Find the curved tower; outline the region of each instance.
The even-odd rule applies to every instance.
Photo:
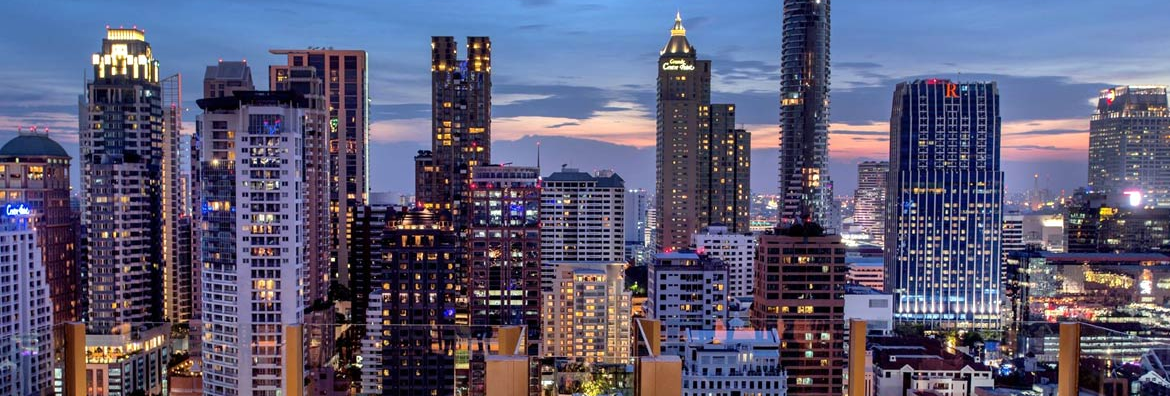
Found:
[[[812,221],[821,224],[828,230],[836,229],[837,225],[827,223],[828,212],[832,207],[832,193],[828,173],[829,64],[830,0],[785,0],[783,6],[783,33],[781,65],[779,192],[782,197],[780,220],[782,225]]]

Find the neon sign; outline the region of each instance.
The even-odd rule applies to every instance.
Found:
[[[953,83],[947,83],[945,87],[945,98],[959,98],[958,91],[958,85]]]
[[[264,121],[263,124],[264,131],[271,135],[274,135],[279,133],[281,129],[281,119],[276,119],[271,125],[268,121]]]
[[[671,71],[690,71],[695,69],[694,65],[689,63],[684,59],[670,59],[662,64],[662,70]]]
[[[9,203],[6,207],[5,213],[10,216],[26,216],[31,214],[31,209],[24,204],[20,204],[14,205]]]

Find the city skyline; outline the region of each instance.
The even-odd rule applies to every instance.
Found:
[[[715,62],[712,101],[738,103],[738,120],[752,133],[757,164],[774,162],[779,78],[780,4],[753,2],[732,8],[705,4],[608,4],[604,6],[567,5],[549,1],[528,1],[514,6],[470,5],[477,17],[452,15],[442,23],[418,23],[415,14],[429,15],[421,3],[334,7],[335,21],[354,17],[354,29],[328,30],[309,36],[293,27],[320,11],[310,2],[288,15],[289,24],[231,18],[190,29],[185,20],[152,25],[159,11],[80,4],[57,9],[54,22],[79,27],[47,31],[36,40],[4,42],[5,51],[44,67],[6,66],[10,78],[1,87],[0,139],[15,135],[17,125],[48,127],[71,155],[76,155],[76,91],[87,62],[76,54],[92,52],[90,38],[108,24],[144,27],[157,47],[163,73],[197,78],[202,67],[217,59],[248,59],[260,67],[281,61],[267,49],[318,46],[365,49],[370,55],[371,127],[371,191],[410,192],[411,174],[375,170],[411,167],[408,156],[429,143],[425,38],[435,34],[488,35],[496,43],[494,129],[502,144],[531,134],[542,137],[500,146],[499,162],[535,163],[535,139],[544,141],[544,158],[591,170],[609,161],[633,188],[650,188],[653,174],[637,171],[653,154],[653,92],[651,60],[672,14],[679,9],[695,43]],[[830,148],[837,195],[848,195],[855,183],[850,169],[858,160],[884,158],[889,91],[894,83],[920,76],[951,77],[961,71],[963,80],[997,80],[1004,93],[1004,165],[1009,193],[1030,187],[1030,174],[1041,173],[1045,186],[1057,190],[1084,185],[1091,101],[1101,89],[1115,85],[1166,84],[1170,75],[1149,62],[1168,50],[1152,45],[1158,35],[1133,34],[1125,41],[1109,44],[1108,28],[1096,21],[1124,15],[1139,31],[1162,4],[1136,2],[1093,13],[1074,7],[1055,11],[1039,6],[952,2],[923,8],[925,1],[856,3],[834,8],[834,66]],[[636,159],[574,152],[565,136],[624,145],[621,150],[638,154]],[[42,23],[41,8],[15,4],[13,22],[5,27],[12,34]],[[776,193],[774,168],[760,165],[753,172],[754,192]],[[923,24],[889,27],[878,15],[912,11],[924,13]],[[989,15],[994,24],[973,27],[960,21],[974,12]],[[198,86],[188,83],[185,97],[191,122]],[[238,15],[265,13],[265,5],[240,5]],[[1017,31],[1037,26],[1047,33],[1019,40]],[[198,12],[213,5],[183,6],[167,12]],[[615,18],[622,23],[595,26],[588,21]],[[394,40],[368,40],[372,32],[389,35]],[[608,145],[584,142],[584,147],[612,148]],[[744,29],[718,29],[729,23]],[[1102,66],[1103,58],[1121,67]]]

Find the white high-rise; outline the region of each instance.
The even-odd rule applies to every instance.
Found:
[[[656,254],[648,270],[648,297],[645,308],[647,317],[661,321],[663,328],[663,353],[679,354],[683,352],[687,330],[715,330],[720,326],[725,326],[728,316],[728,268],[722,261],[688,250]]]
[[[6,216],[0,223],[0,363],[0,395],[42,395],[51,391],[52,374],[51,370],[52,354],[52,315],[49,288],[40,250],[36,245],[36,232],[28,223],[28,219],[17,216]]]
[[[546,262],[620,262],[624,260],[624,233],[625,197],[624,181],[611,171],[600,171],[592,175],[572,168],[563,168],[542,180],[541,201],[541,257]]]
[[[624,288],[624,262],[574,263],[545,263],[542,267],[542,299],[543,322],[541,354],[545,356],[582,358],[599,362],[615,362],[629,357],[631,352],[631,293]]]
[[[725,225],[712,225],[705,228],[699,233],[693,235],[692,244],[698,252],[706,253],[709,257],[722,260],[729,270],[728,289],[730,298],[744,298],[752,296],[752,292],[754,283],[756,242],[755,236],[749,233],[733,233]]]
[[[198,119],[197,138],[201,184],[202,232],[201,241],[204,390],[205,395],[271,395],[302,383],[286,384],[282,373],[285,355],[284,325],[303,323],[305,300],[306,224],[304,206],[306,191],[304,154],[306,133],[311,124],[306,116],[311,101],[292,91],[237,91],[228,96],[198,100],[202,112]]]

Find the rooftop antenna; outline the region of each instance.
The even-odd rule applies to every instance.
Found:
[[[541,154],[540,156],[541,142],[537,140],[536,145],[536,166],[538,170],[540,169],[541,165]]]

